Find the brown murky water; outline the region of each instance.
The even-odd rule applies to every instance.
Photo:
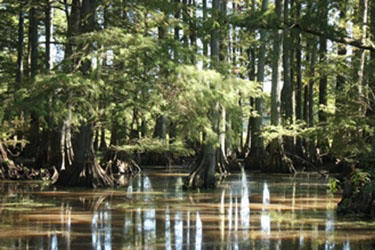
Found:
[[[144,171],[135,178],[127,190],[118,190],[56,189],[33,182],[0,183],[0,249],[167,249],[345,249],[375,249],[375,223],[348,219],[338,219],[334,211],[339,198],[327,193],[327,181],[317,176],[302,175],[293,178],[285,175],[270,175],[237,173],[232,175],[214,191],[196,192],[186,192],[181,189],[185,173],[174,174],[167,171]]]

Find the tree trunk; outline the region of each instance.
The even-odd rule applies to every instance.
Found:
[[[101,135],[99,150],[101,151],[105,151],[107,148],[107,146],[105,138],[105,129],[103,126],[101,129]]]
[[[283,50],[283,73],[284,83],[282,91],[282,109],[285,113],[285,121],[288,125],[293,123],[293,92],[291,74],[291,50],[290,46],[291,41],[289,28],[283,29],[283,44],[282,42]],[[284,23],[289,23],[289,0],[284,0],[284,16],[279,18],[284,19]],[[291,149],[292,145],[290,145],[289,138],[286,144],[288,149]]]
[[[195,55],[197,51],[196,50],[196,46],[197,36],[196,32],[197,28],[196,21],[196,1],[194,0],[189,0],[189,23],[190,41],[190,45],[192,48],[194,52],[191,57],[191,63],[194,64],[196,63]]]
[[[366,98],[366,89],[364,80],[365,68],[365,64],[366,58],[364,49],[360,49],[359,51],[359,55],[360,63],[358,71],[358,81],[359,97],[362,98]],[[362,0],[361,3],[362,6],[360,6],[362,10],[361,17],[362,15],[361,26],[362,30],[361,43],[365,45],[367,37],[368,17],[368,9],[369,1],[367,0]]]
[[[320,72],[319,89],[319,109],[318,113],[319,125],[324,126],[327,120],[326,113],[324,109],[327,105],[327,84],[328,80],[327,73],[323,71]],[[319,61],[321,68],[325,68],[327,64],[327,38],[324,36],[320,36],[319,41]],[[328,2],[325,0],[320,0],[319,5],[321,10],[320,17],[324,26],[324,33],[325,31],[328,24]],[[327,152],[328,142],[325,136],[322,134],[319,138],[318,144],[321,152]]]
[[[254,125],[252,126],[251,143],[250,152],[246,159],[246,169],[260,169],[263,167],[264,161],[263,157],[265,156],[263,139],[260,135],[263,121],[262,117],[263,115],[262,98],[255,98],[255,108],[259,116],[254,118]],[[265,76],[265,66],[266,46],[267,34],[265,29],[260,29],[260,44],[258,64],[257,81],[262,84],[262,90]],[[262,12],[266,12],[268,9],[268,0],[262,0]]]
[[[83,186],[87,187],[110,186],[114,185],[114,178],[106,173],[99,164],[94,154],[93,139],[93,126],[87,122],[81,122],[81,123],[78,133],[74,135],[73,140],[74,141],[73,146],[74,158],[69,144],[70,142],[70,124],[72,108],[71,106],[72,90],[69,91],[68,106],[68,114],[64,127],[66,128],[65,133],[63,129],[61,141],[62,149],[62,166],[59,175],[55,184],[62,186]],[[73,0],[69,19],[68,19],[70,27],[70,35],[75,35],[80,34],[77,32],[90,32],[94,30],[95,26],[95,18],[96,0],[83,0],[81,7],[78,1]],[[91,61],[87,59],[82,62],[81,71],[86,77],[91,69]],[[72,157],[65,169],[65,152],[68,152],[68,156]],[[78,29],[74,21],[81,20],[81,28]],[[86,53],[90,52],[92,46],[87,46]],[[75,62],[73,61],[72,69],[76,68]],[[73,45],[71,52],[75,49]],[[75,19],[79,17],[82,19]]]
[[[335,119],[337,120],[346,119],[345,114],[342,112],[343,106],[346,103],[344,90],[345,80],[345,71],[340,71],[336,78],[335,109]],[[333,138],[332,146],[332,150],[335,154],[335,150],[341,145],[344,145],[343,138],[343,131],[339,126]],[[341,63],[346,66],[346,57],[347,49],[345,44],[338,44],[338,51],[337,53]],[[344,1],[343,5],[341,6],[340,11],[339,17],[340,19],[341,29],[346,29],[346,9],[347,1]]]
[[[375,114],[375,72],[372,70],[368,70],[369,74],[369,91],[370,89],[369,98],[369,102],[367,110],[367,116],[372,118],[372,120],[374,120]],[[370,17],[370,24],[371,22],[370,29],[371,35],[374,41],[375,37],[375,2],[371,0]],[[369,68],[374,70],[375,66],[375,52],[373,49],[370,53],[370,57]],[[375,131],[374,131],[371,137],[371,154],[375,156]],[[372,124],[372,127],[375,127],[375,124]]]
[[[29,71],[31,75],[32,83],[33,85],[36,76],[38,72],[38,20],[36,11],[36,7],[37,1],[31,0],[31,6],[29,12],[29,33],[30,55],[30,69]],[[25,153],[26,157],[31,158],[38,159],[41,151],[39,147],[41,146],[40,142],[39,123],[39,118],[36,112],[33,109],[30,114],[30,128],[28,137],[29,143],[25,149]]]
[[[30,67],[31,77],[35,77],[37,75],[38,65],[38,22],[35,4],[38,2],[34,0],[32,0],[31,3],[32,5],[29,12],[29,36],[31,48],[31,62]]]
[[[303,91],[302,80],[302,58],[301,39],[301,35],[300,31],[296,31],[294,34],[296,38],[296,44],[295,48],[296,52],[296,63],[295,67],[296,77],[296,111],[295,109],[296,115],[296,120],[300,123],[303,119],[303,113],[306,112],[304,104],[302,110],[302,95]],[[303,140],[301,137],[297,137],[296,150],[296,151],[299,156],[303,156],[305,151],[304,146]],[[296,9],[295,20],[299,20],[301,13],[301,6],[300,2],[297,1],[296,5]]]
[[[174,0],[176,12],[175,12],[174,16],[176,20],[179,20],[180,14],[180,8],[179,3],[180,5],[180,0]],[[180,29],[178,25],[177,24],[174,28],[174,39],[177,41],[179,41],[179,35]],[[178,50],[176,46],[174,49],[173,57],[174,61],[178,62],[179,58]]]
[[[317,54],[317,45],[315,39],[311,39],[310,44],[312,48],[310,49],[312,50],[310,58],[310,67],[309,71],[310,75],[310,79],[308,87],[308,113],[309,127],[312,128],[314,127],[314,98],[313,100],[314,93],[313,95],[314,89],[314,82],[313,78],[315,77],[315,69]],[[312,135],[309,139],[309,156],[311,161],[314,162],[316,161],[316,151],[315,140],[315,136]]]
[[[162,115],[157,118],[154,131],[154,137],[155,137],[162,140],[166,140],[167,124],[167,120],[165,116],[163,115]]]
[[[16,84],[15,88],[18,89],[22,86],[23,76],[23,61],[24,41],[24,20],[23,5],[21,1],[18,22],[18,32],[17,51],[17,65],[16,80]]]
[[[67,167],[66,170],[61,171],[57,180],[56,185],[61,186],[70,186],[74,187],[78,186],[89,187],[111,186],[114,184],[114,180],[109,176],[105,172],[98,163],[94,153],[93,144],[93,130],[91,125],[81,125],[78,133],[75,137],[73,145],[75,154],[72,164]]]
[[[272,65],[272,75],[271,98],[271,125],[278,126],[280,122],[280,96],[281,60],[281,55],[282,41],[283,35],[281,30],[276,30],[274,36],[273,50]],[[271,141],[269,149],[269,153],[266,158],[263,165],[262,171],[267,172],[292,172],[294,168],[290,159],[285,155],[282,140],[284,139],[281,137],[277,137]],[[290,79],[286,81],[285,77],[290,77],[289,58],[284,58],[284,88],[286,83],[290,85]],[[282,20],[283,10],[284,5],[283,0],[276,0],[276,13],[278,17]],[[288,53],[289,48],[284,46]],[[286,91],[290,91],[287,86]],[[285,40],[285,33],[284,38]]]
[[[248,67],[248,76],[249,80],[254,81],[256,80],[256,48],[249,48],[248,51],[249,64]],[[250,150],[251,144],[252,125],[254,124],[254,119],[256,119],[252,116],[250,116],[248,120],[248,124],[247,131],[245,146],[246,151],[244,152],[246,153]],[[255,0],[252,0],[251,5],[251,10],[252,14],[255,14],[256,10],[256,5]],[[254,106],[254,102],[253,98],[250,98],[250,107],[253,108]],[[253,32],[253,36],[255,37],[255,29]],[[267,5],[263,8],[267,9]],[[248,6],[248,2],[246,2],[247,4]]]
[[[197,158],[194,163],[193,171],[190,174],[185,183],[185,188],[211,188],[216,186],[215,173],[217,169],[223,176],[227,173],[226,169],[228,165],[227,159],[221,149],[216,147],[213,142],[206,139],[202,148]],[[214,69],[218,65],[220,52],[219,33],[219,29],[215,28],[211,33],[211,65]],[[225,112],[221,112],[221,119],[219,116],[219,103],[217,103],[211,107],[211,112],[210,119],[213,131],[220,137],[219,118],[224,123],[224,127],[226,121],[225,116]],[[213,0],[212,7],[213,19],[219,21],[218,16],[223,0]],[[225,137],[221,137],[222,138],[225,143]],[[224,119],[222,118],[224,113]]]
[[[94,151],[97,151],[99,146],[99,128],[96,128],[95,130],[94,141],[93,145],[94,149]]]
[[[53,60],[51,60],[51,41],[53,29],[52,20],[53,20],[51,4],[50,0],[44,0],[46,1],[45,12],[45,38],[46,42],[45,47],[46,45],[45,56],[45,70],[48,71],[52,69],[53,65]]]
[[[114,123],[113,121],[112,123],[110,144],[111,146],[118,145],[118,130],[117,126],[119,125],[115,124]]]

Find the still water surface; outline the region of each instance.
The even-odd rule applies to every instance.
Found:
[[[0,184],[0,249],[182,249],[351,249],[375,249],[375,223],[346,219],[338,219],[334,211],[339,198],[327,192],[327,180],[320,177],[306,174],[295,177],[284,175],[266,175],[255,173],[247,174],[243,172],[231,175],[214,191],[188,192],[181,190],[186,173],[171,173],[165,170],[144,171],[135,178],[126,190],[57,189],[37,183],[8,183],[4,182]]]

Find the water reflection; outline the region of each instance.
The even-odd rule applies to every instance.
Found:
[[[57,250],[58,248],[58,241],[56,233],[54,233],[51,239],[51,250]]]
[[[165,214],[165,231],[166,245],[166,249],[168,250],[172,249],[171,240],[171,229],[170,222],[169,207],[167,206]]]
[[[334,211],[330,210],[332,211],[327,211],[326,215],[327,215],[325,230],[326,231],[327,239],[325,243],[325,250],[328,250],[335,249],[334,234]]]
[[[249,175],[243,172],[232,176],[214,191],[204,192],[185,192],[181,190],[183,180],[181,175],[174,176],[170,173],[164,177],[161,173],[156,176],[146,174],[138,176],[129,186],[126,191],[118,190],[86,190],[37,192],[34,185],[29,193],[22,187],[23,200],[32,200],[29,210],[10,209],[6,204],[15,203],[18,194],[14,188],[10,196],[0,195],[0,248],[37,249],[203,249],[360,249],[370,249],[375,240],[375,225],[335,219],[334,204],[338,199],[327,196],[325,180],[314,178],[307,179],[303,177],[291,180],[287,177],[279,176],[275,177],[258,175]],[[49,206],[34,204],[44,204],[53,200],[53,204]],[[9,224],[12,228],[12,233],[8,233]],[[353,231],[354,226],[360,233]],[[22,208],[26,206],[23,201]]]
[[[263,192],[263,204],[266,205],[270,203],[270,195],[267,183],[265,182],[264,181]]]
[[[183,222],[182,213],[179,211],[175,213],[175,230],[174,234],[175,238],[175,248],[173,249],[182,249],[183,245]]]
[[[261,218],[261,231],[266,234],[269,235],[271,231],[271,226],[270,215],[269,211],[265,206],[269,205],[270,203],[270,195],[267,183],[265,181],[263,188],[263,196],[262,201],[263,199],[263,205],[266,205],[262,207]]]
[[[95,211],[93,215],[91,226],[92,230],[92,245],[93,249],[98,250],[104,249],[105,250],[111,250],[112,248],[112,243],[111,241],[112,237],[111,216],[111,212],[109,211]]]
[[[242,227],[246,229],[249,227],[250,223],[249,217],[250,217],[249,195],[247,177],[246,179],[246,174],[242,169],[241,178],[241,210],[240,214],[241,218],[241,223]]]
[[[199,212],[197,210],[196,215],[196,221],[195,225],[196,229],[195,238],[195,249],[197,250],[201,250],[202,244],[202,240],[203,228],[202,223]]]

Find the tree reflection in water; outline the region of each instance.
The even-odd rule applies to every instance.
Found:
[[[203,228],[201,219],[198,210],[196,213],[196,221],[195,225],[196,229],[195,236],[195,249],[197,250],[201,250],[202,244],[202,236]]]
[[[258,249],[370,249],[375,239],[373,223],[339,220],[335,219],[334,206],[338,199],[327,194],[327,186],[326,179],[298,177],[291,179],[287,176],[250,175],[243,172],[231,176],[213,191],[185,192],[181,189],[183,176],[166,172],[165,175],[159,171],[146,173],[135,178],[126,190],[92,190],[76,189],[67,191],[50,189],[39,191],[35,183],[31,185],[29,190],[25,184],[12,186],[2,184],[0,210],[0,248],[33,249]],[[13,231],[8,230],[10,224]]]
[[[261,218],[261,231],[267,235],[269,235],[271,231],[270,213],[267,207],[264,207],[270,204],[270,196],[268,186],[266,182],[264,183],[263,192],[263,205],[266,205],[262,207]]]

